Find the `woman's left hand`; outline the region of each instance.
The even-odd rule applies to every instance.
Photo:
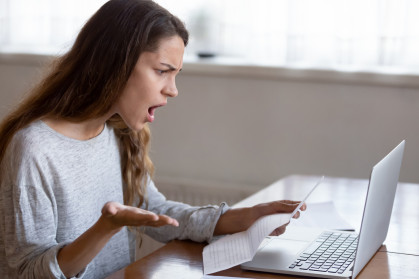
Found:
[[[272,214],[279,213],[292,213],[300,202],[299,201],[281,200],[267,203],[259,204],[252,207],[247,208],[243,208],[229,209],[226,213],[222,215],[218,221],[214,231],[214,235],[232,234],[238,232],[247,230],[255,221],[261,217]],[[273,231],[271,235],[279,235],[285,232],[285,229],[288,224],[279,227]],[[292,218],[297,218],[301,215],[298,211]],[[304,203],[299,210],[306,210],[306,205]]]

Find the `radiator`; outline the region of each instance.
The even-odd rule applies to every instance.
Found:
[[[255,187],[244,186],[232,184],[213,182],[206,182],[193,180],[166,178],[158,178],[155,183],[160,192],[164,194],[168,200],[180,201],[192,205],[201,206],[210,204],[214,204],[218,205],[222,202],[227,202],[227,204],[232,205],[244,199],[256,191]]]
[[[225,183],[211,182],[205,182],[187,179],[167,178],[160,178],[155,179],[155,183],[160,192],[165,195],[167,199],[181,202],[197,206],[212,204],[218,205],[222,202],[226,202],[228,205],[232,205],[254,193],[257,189],[256,187],[252,187]],[[141,235],[141,239],[137,242],[141,242],[141,246],[137,244],[136,258],[139,259],[164,246],[164,244],[156,241],[145,235]]]

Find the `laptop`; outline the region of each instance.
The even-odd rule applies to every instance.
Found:
[[[396,190],[406,141],[403,141],[373,167],[370,176],[361,225],[359,233],[344,231],[322,230],[311,228],[303,228],[299,227],[287,228],[287,233],[277,237],[267,237],[261,244],[252,260],[241,265],[242,269],[257,271],[322,278],[355,278],[381,246],[387,235]]]

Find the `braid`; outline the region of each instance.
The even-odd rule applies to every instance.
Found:
[[[130,129],[117,114],[108,120],[108,122],[115,130],[115,132],[120,141],[122,154],[121,161],[123,179],[126,185],[126,189],[124,192],[124,204],[129,205],[133,205],[136,198],[138,198],[138,202],[137,206],[139,207],[145,202],[146,206],[148,206],[146,196],[146,192],[149,176],[152,177],[154,170],[153,163],[149,157],[150,135],[150,131],[148,125],[145,125],[141,131],[137,132]]]

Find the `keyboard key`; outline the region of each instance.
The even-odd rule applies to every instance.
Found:
[[[301,270],[306,270],[310,268],[311,264],[312,263],[303,263],[303,265],[298,268]]]
[[[338,270],[338,268],[331,268],[327,270],[329,271],[327,272],[332,273],[336,273]]]
[[[341,274],[345,271],[343,270],[338,270],[337,274],[338,273]]]
[[[312,244],[306,249],[305,249],[304,253],[307,254],[311,254],[315,251],[320,247],[321,243],[316,242]]]
[[[320,267],[310,267],[309,270],[314,271],[319,271]]]

